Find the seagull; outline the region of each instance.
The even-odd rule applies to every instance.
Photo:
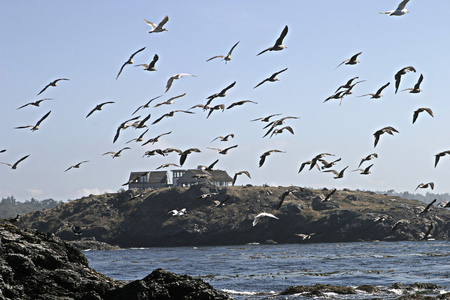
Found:
[[[429,212],[431,209],[431,208],[433,205],[437,200],[438,199],[435,199],[427,205],[420,213],[421,214]]]
[[[173,104],[175,99],[180,98],[186,95],[186,93],[179,95],[171,98],[165,101],[163,101],[159,103],[154,106],[155,108],[160,106],[163,105],[168,105]]]
[[[401,91],[404,91],[409,90],[409,93],[419,93],[423,90],[420,89],[420,85],[423,80],[423,74],[421,74],[419,78],[417,83],[415,84],[413,88],[408,88]]]
[[[321,170],[330,168],[334,166],[337,162],[341,161],[341,158],[337,159],[331,162],[327,162],[326,160],[322,159],[318,159],[322,164]]]
[[[223,89],[218,93],[213,94],[208,97],[207,96],[208,102],[206,103],[207,107],[211,102],[214,99],[218,97],[224,97],[226,96],[226,92],[233,87],[236,83],[236,81],[235,81],[229,85],[225,88]]]
[[[63,80],[70,80],[66,78],[60,78],[58,79],[57,79],[51,82],[44,87],[37,95],[39,95],[45,91],[48,87],[53,86],[51,87],[55,87],[57,86],[57,82]]]
[[[430,225],[427,231],[421,239],[422,240],[426,240],[429,236],[434,226],[433,227],[433,223],[430,223]]]
[[[103,154],[102,155],[112,154],[111,155],[112,158],[120,157],[123,150],[132,149],[129,147],[125,147],[121,149],[117,152],[110,151]]]
[[[384,89],[391,84],[390,83],[389,81],[388,83],[384,85],[375,92],[377,93],[371,93],[359,96],[357,97],[370,96],[371,96],[371,99],[378,99],[382,97],[383,95],[381,94]]]
[[[0,149],[0,153],[2,153],[6,152],[6,149],[2,149],[1,151]]]
[[[179,73],[174,75],[169,78],[166,84],[166,88],[165,93],[167,93],[170,88],[171,87],[174,80],[177,80],[181,78],[185,78],[182,76],[189,76],[196,77],[198,76],[186,73]]]
[[[168,21],[169,19],[170,18],[166,15],[161,21],[158,25],[145,19],[144,18],[144,22],[148,25],[152,27],[152,30],[149,30],[148,33],[157,33],[165,31],[169,31],[167,29],[163,27]]]
[[[343,85],[342,85],[339,87],[338,88],[335,92],[336,93],[341,89],[348,89],[352,87],[353,86],[352,82],[356,79],[360,78],[358,77],[354,77],[349,80]]]
[[[281,133],[285,130],[289,131],[292,134],[294,134],[294,132],[292,128],[293,127],[287,126],[285,126],[279,129],[275,129],[273,130],[271,136],[270,134],[270,138],[274,135],[280,134]]]
[[[298,119],[299,117],[288,116],[277,120],[275,120],[266,125],[263,129],[267,129],[265,128],[270,127],[269,129],[263,137],[263,138],[269,134],[274,130],[276,126],[280,126],[280,125],[284,124],[285,120],[290,119]]]
[[[309,171],[310,170],[316,165],[317,161],[325,156],[335,156],[334,154],[326,153],[321,153],[317,155],[311,160]]]
[[[213,201],[216,202],[216,207],[218,207],[222,205],[224,205],[224,203],[232,197],[228,196],[226,198],[219,202],[220,201]]]
[[[223,61],[224,59],[226,64],[228,64],[226,63],[232,59],[231,55],[234,48],[239,44],[239,40],[231,49],[226,56],[222,55],[218,55],[211,58],[207,60],[207,62],[212,60],[216,58],[223,58]]]
[[[398,131],[394,128],[390,126],[388,126],[379,130],[374,133],[375,140],[374,141],[374,146],[375,148],[377,144],[381,135],[385,133],[392,135],[394,134],[394,132],[398,133]]]
[[[127,123],[134,120],[136,120],[141,117],[139,116],[132,118],[120,124],[118,128],[117,129],[116,133],[113,140],[113,143],[115,143],[118,138],[120,134],[120,131],[125,129],[129,127],[130,125]]]
[[[433,191],[434,187],[434,182],[429,182],[427,183],[421,183],[416,187],[415,191],[420,188],[424,188],[423,189],[430,187]]]
[[[303,233],[295,234],[295,235],[300,237],[303,239],[301,240],[306,240],[310,239],[313,235],[319,234],[315,232],[312,233],[308,234],[301,234]]]
[[[344,177],[344,173],[345,171],[348,167],[348,166],[346,167],[339,172],[338,172],[335,170],[326,170],[322,172],[331,172],[335,175],[337,175],[333,178],[335,179],[339,179]]]
[[[50,111],[44,115],[35,125],[30,125],[15,127],[15,129],[18,129],[31,128],[31,131],[34,131],[38,130],[41,123],[44,120],[50,115],[51,111]]]
[[[144,50],[147,47],[144,47],[140,49],[132,54],[129,58],[122,66],[120,69],[120,70],[117,76],[116,75],[116,80],[117,80],[123,69],[127,64],[133,64],[134,62],[133,57],[138,53]]]
[[[80,168],[81,164],[88,162],[90,161],[83,161],[81,162],[80,162],[76,164],[71,166],[64,171],[65,172],[66,172],[73,168]]]
[[[390,16],[400,16],[410,12],[405,8],[405,7],[409,0],[403,0],[398,6],[395,10],[385,11],[387,12],[380,12],[380,14],[387,14]]]
[[[371,159],[378,158],[378,154],[377,153],[374,153],[370,154],[362,159],[358,167],[359,168],[362,164],[363,162],[371,160]]]
[[[20,214],[17,214],[16,217],[6,219],[4,220],[11,223],[15,223],[19,221],[21,216]]]
[[[145,118],[132,124],[133,127],[135,127],[135,129],[138,129],[147,127],[148,126],[144,124],[150,119],[151,115],[152,114],[148,114]]]
[[[230,133],[232,134],[229,134],[225,136],[219,136],[215,138],[210,142],[212,142],[218,139],[221,141],[227,141],[231,138],[234,138],[234,134]]]
[[[275,209],[278,210],[280,209],[286,197],[296,191],[299,191],[299,189],[289,189],[287,190],[280,195],[279,200],[280,200]]]
[[[228,151],[229,150],[233,148],[239,147],[237,146],[239,145],[235,145],[224,149],[213,148],[207,147],[208,149],[217,150],[219,151],[219,155],[220,154],[226,155]]]
[[[429,108],[418,108],[418,109],[414,111],[413,118],[413,119],[412,123],[414,124],[417,119],[419,114],[424,111],[426,111],[430,116],[434,117],[432,110]]]
[[[107,101],[109,102],[104,102],[95,106],[95,108],[90,111],[86,117],[87,118],[93,113],[96,111],[98,111],[102,110],[103,106],[107,104],[116,103],[112,101]]]
[[[218,163],[219,159],[216,159],[213,163],[206,167],[204,165],[204,171],[212,171],[215,169],[213,169],[216,164]]]
[[[142,105],[135,110],[132,114],[133,115],[138,111],[141,109],[148,108],[150,107],[150,103],[155,100],[163,96],[161,95],[156,97],[155,97],[149,100],[146,104]]]
[[[170,167],[168,166],[180,167],[179,165],[172,163],[167,163],[163,164],[156,168],[156,170],[163,168]]]
[[[415,68],[411,66],[409,66],[404,68],[403,68],[396,73],[394,77],[395,79],[395,93],[397,93],[400,84],[401,78],[401,76],[407,73],[408,72],[413,71],[411,72],[416,72]]]
[[[13,170],[17,169],[18,164],[30,156],[31,155],[27,155],[21,158],[16,162],[13,164],[5,163],[1,162],[1,164],[4,164],[10,166]]]
[[[157,123],[161,121],[163,118],[172,117],[173,117],[176,112],[181,112],[185,113],[194,114],[193,112],[182,110],[176,110],[172,111],[163,115],[159,118],[155,120],[152,124],[152,125]]]
[[[41,102],[48,100],[53,100],[53,98],[43,98],[45,99],[41,99],[34,102],[31,102],[21,106],[18,108],[16,109],[20,109],[25,107],[29,105],[33,105],[34,106],[39,107]]]
[[[310,165],[314,162],[310,160],[308,161],[306,161],[302,163],[298,172],[299,173],[303,170],[306,165]],[[320,171],[320,169],[319,165],[315,163],[315,165]]]
[[[334,189],[329,193],[325,196],[323,194],[319,194],[320,199],[321,197],[321,202],[326,202],[330,200],[331,200],[331,196],[338,190],[336,188]]]
[[[162,149],[163,155],[168,155],[170,153],[175,152],[179,155],[181,155],[183,151],[179,150],[180,149],[171,148],[167,148],[163,150]]]
[[[141,145],[143,146],[149,143],[156,144],[154,143],[158,142],[160,137],[166,135],[170,134],[173,132],[171,131],[164,133],[159,135],[155,137],[150,139]]]
[[[272,82],[279,81],[279,79],[275,77],[279,74],[287,70],[289,68],[286,68],[282,70],[274,73],[269,77],[265,79],[254,87],[254,89],[266,82]]]
[[[397,229],[400,224],[405,223],[409,223],[409,221],[404,219],[402,219],[398,221],[392,226],[391,231],[395,231]]]
[[[240,172],[236,172],[234,175],[232,185],[234,186],[238,176],[244,174],[246,175],[251,179],[250,173],[247,171],[238,171]]]
[[[370,170],[370,169],[373,165],[372,163],[371,165],[367,167],[364,169],[357,169],[352,171],[360,171],[360,174],[365,175],[367,175],[371,173]]]
[[[260,156],[259,167],[260,167],[264,164],[266,157],[273,153],[284,153],[286,152],[282,151],[274,149],[275,150],[270,150],[265,152]]]
[[[344,60],[344,61],[337,66],[336,69],[343,64],[350,65],[354,65],[360,62],[357,58],[362,52],[360,52],[354,55],[349,59]]]
[[[225,105],[224,104],[221,104],[217,105],[213,107],[208,108],[210,109],[210,110],[207,116],[208,119],[209,117],[212,113],[213,111],[218,110],[222,110],[222,113],[225,109]]]
[[[162,151],[164,150],[158,149],[153,149],[155,150],[150,150],[145,152],[143,156],[143,157],[146,156],[148,157],[153,156],[157,154],[164,156],[167,155]]]
[[[343,97],[347,95],[347,90],[345,90],[340,91],[326,98],[323,102],[324,103],[330,100],[335,99],[340,99],[340,101],[339,105],[341,105]]]
[[[241,100],[243,101],[238,101],[233,103],[226,108],[227,109],[231,109],[232,107],[242,105],[246,103],[252,103],[256,104],[258,103],[250,100]]]
[[[281,34],[277,40],[276,41],[274,45],[262,51],[258,54],[256,55],[258,56],[268,51],[279,51],[284,49],[287,48],[286,46],[282,44],[284,39],[288,32],[288,26],[286,25],[283,30]]]
[[[261,213],[259,213],[254,219],[252,225],[255,226],[259,222],[260,218],[264,217],[268,217],[276,219],[280,219],[272,214],[264,212]]]
[[[273,114],[271,115],[270,115],[266,117],[262,117],[255,119],[249,121],[254,121],[269,122],[271,117],[280,115],[282,114]]]
[[[435,155],[435,167],[436,167],[439,161],[440,157],[445,156],[445,155],[450,154],[450,150],[446,150],[448,151],[444,151],[439,153]]]
[[[155,54],[152,61],[148,64],[139,64],[134,66],[136,67],[141,66],[145,68],[142,70],[151,71],[157,71],[157,69],[155,67],[156,62],[158,61],[159,57],[157,54]]]
[[[198,152],[196,153],[202,152],[197,148],[190,148],[184,151],[180,154],[180,168],[183,165],[187,157],[187,155],[188,155],[193,152]]]
[[[133,141],[138,142],[142,142],[143,140],[144,135],[150,130],[149,129],[145,130],[138,138],[135,138],[125,143],[127,144]]]

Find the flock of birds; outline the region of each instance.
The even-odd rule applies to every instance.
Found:
[[[180,114],[194,114],[194,109],[200,109],[206,114],[206,118],[210,118],[215,112],[228,110],[238,106],[259,104],[251,100],[240,100],[229,105],[221,104],[213,104],[213,101],[226,97],[228,92],[236,85],[236,81],[227,84],[219,91],[208,96],[204,104],[198,104],[185,110],[172,110],[153,120],[151,113],[143,117],[134,115],[152,108],[169,106],[174,104],[176,100],[184,97],[186,93],[171,97],[166,100],[156,103],[154,101],[164,96],[171,88],[175,81],[187,77],[196,77],[196,75],[185,73],[178,73],[168,79],[165,88],[164,94],[153,98],[136,108],[130,116],[118,126],[112,139],[113,144],[118,141],[122,132],[128,128],[145,129],[140,135],[126,143],[140,143],[144,146],[149,144],[153,145],[172,133],[172,130],[150,138],[145,137],[149,130],[149,126],[162,122],[165,118],[170,118]],[[319,153],[310,159],[301,163],[298,173],[302,172],[308,164],[310,172],[314,168],[324,173],[332,173],[335,179],[342,179],[349,165],[338,169],[333,168],[341,161],[341,157],[329,162],[324,157],[331,157],[336,155],[329,153]],[[288,121],[298,119],[298,116],[281,116],[281,114],[272,114],[249,121],[267,123],[264,127],[265,133],[263,137],[271,138],[276,135],[289,133],[294,136],[294,127],[284,124]],[[190,154],[203,152],[198,148],[179,149],[173,148],[147,150],[142,157],[150,157],[155,155],[168,156],[171,152],[179,155],[178,164],[172,163],[164,163],[155,169],[160,169],[170,167],[182,167]],[[118,80],[127,66],[141,67],[144,71],[151,72],[157,71],[158,54],[154,54],[152,60],[148,63],[135,64],[134,59],[147,48],[143,47],[132,53],[119,69],[115,79]],[[339,106],[346,96],[353,94],[353,88],[364,80],[356,81],[360,77],[353,77],[337,88],[335,93],[322,101],[339,100]],[[284,40],[290,30],[286,24],[274,44],[257,53],[256,57],[268,52],[285,50]],[[166,16],[157,24],[144,19],[145,23],[151,27],[148,34],[161,34],[168,31],[165,27],[170,18]],[[378,158],[378,153],[372,153],[362,158],[357,168],[351,171],[358,172],[362,175],[369,175],[374,164],[361,168],[365,162]],[[402,78],[408,73],[416,73],[416,69],[412,66],[408,66],[401,69],[394,75],[395,93],[399,91]],[[384,134],[393,135],[400,131],[389,125],[374,132],[374,149]],[[39,130],[52,111],[48,111],[33,124],[14,127],[17,129],[29,129],[33,131]],[[226,55],[216,55],[206,60],[206,63],[221,58],[227,65],[232,59],[232,53],[239,46],[240,40],[231,47]],[[400,16],[409,12],[405,7],[410,0],[403,0],[395,10],[380,13],[392,16]],[[253,89],[259,88],[262,84],[278,82],[277,76],[281,76],[289,68],[283,68],[258,83]],[[259,157],[259,165],[260,169],[271,155],[285,153],[285,151],[277,149],[271,149],[262,153]],[[360,63],[358,59],[363,53],[359,52],[351,57],[342,61],[336,68],[347,66],[351,67]],[[392,82],[388,82],[374,92],[358,96],[362,97],[369,96],[374,100],[383,97],[382,93]],[[114,101],[107,101],[95,105],[86,115],[87,119],[102,110],[104,106],[114,104]],[[239,146],[236,144],[228,147],[205,147],[223,156]],[[415,86],[401,90],[416,94],[422,92],[420,86],[425,78],[421,73]],[[58,83],[71,80],[67,78],[58,78],[47,84],[37,95],[45,93],[48,89],[57,87]],[[414,111],[412,122],[415,123],[421,113],[425,112],[434,117],[433,111],[427,107],[421,107]],[[105,152],[101,155],[109,155],[113,158],[119,158],[125,150],[131,150],[128,145],[117,150]],[[53,100],[52,98],[44,98],[39,100],[22,105],[16,109],[23,109],[29,106],[39,107],[42,102]],[[31,156],[26,155],[12,163],[0,162],[2,164],[10,166],[13,170],[17,169],[19,164]],[[235,133],[230,133],[224,136],[218,136],[211,141],[227,142],[235,137]],[[67,167],[64,172],[79,168],[90,160],[83,160]],[[435,168],[441,157],[450,154],[450,150],[435,154]],[[251,178],[250,172],[244,170],[234,173],[233,186],[238,176],[244,174]],[[434,188],[434,183],[419,184],[417,188]],[[257,216],[254,226],[261,217],[276,217],[266,213]],[[205,170],[212,170],[218,159]],[[324,196],[324,201],[328,201],[330,197]],[[0,149],[1,154],[7,149]]]

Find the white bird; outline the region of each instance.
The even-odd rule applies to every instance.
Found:
[[[288,26],[286,25],[283,30],[279,37],[276,41],[274,45],[262,51],[258,54],[256,55],[258,56],[268,51],[279,51],[284,49],[287,48],[286,46],[282,44],[284,39],[288,32]]]
[[[50,111],[42,117],[35,125],[28,125],[15,127],[15,129],[20,129],[31,128],[31,131],[35,131],[38,130],[41,123],[44,120],[50,115],[51,111]]]
[[[51,87],[55,87],[57,86],[57,82],[61,80],[70,80],[66,78],[60,78],[58,79],[57,79],[51,82],[44,87],[38,94],[39,95],[45,91],[48,87],[53,86]]]
[[[405,7],[409,0],[403,0],[398,6],[395,10],[392,10],[384,12],[380,12],[380,14],[387,14],[390,16],[400,16],[406,14],[404,13],[409,13],[409,12]]]
[[[269,218],[280,219],[272,214],[264,212],[263,212],[259,214],[254,218],[252,225],[255,226],[259,222],[260,218],[265,217],[271,217]]]
[[[158,25],[145,19],[144,20],[146,24],[152,27],[152,30],[149,30],[148,33],[156,33],[165,31],[169,31],[167,29],[163,27],[168,21],[169,19],[170,18],[166,15],[161,21]]]
[[[133,59],[136,54],[144,50],[147,47],[144,47],[140,49],[133,53],[128,59],[121,67],[118,74],[117,73],[116,80],[117,80],[123,70],[124,67],[128,64],[133,64],[134,62],[134,60]]]
[[[211,58],[207,60],[207,62],[216,58],[223,58],[223,60],[225,60],[226,65],[227,63],[227,62],[231,60],[232,57],[231,56],[232,52],[234,49],[239,43],[239,40],[231,49],[226,56],[222,55],[218,55]]]
[[[169,90],[173,82],[173,81],[179,79],[184,77],[182,76],[191,76],[196,77],[198,76],[186,73],[178,73],[180,74],[176,74],[170,77],[167,82],[166,87],[165,93]]]
[[[136,67],[141,66],[145,68],[142,70],[151,71],[157,71],[157,69],[155,67],[156,62],[158,61],[159,57],[157,54],[155,54],[153,60],[148,64],[139,64],[134,66]]]

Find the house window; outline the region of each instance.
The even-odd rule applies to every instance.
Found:
[[[147,176],[145,175],[141,176],[138,178],[138,180],[141,184],[142,183],[146,183],[147,181]]]

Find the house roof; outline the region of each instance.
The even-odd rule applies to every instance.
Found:
[[[208,171],[200,169],[190,169],[186,171],[186,172],[183,176],[179,178],[177,182],[180,183],[188,183],[209,180],[209,181],[228,182],[232,182],[232,178],[228,175],[226,171],[220,170],[216,170]],[[198,179],[194,177],[192,177],[196,175],[204,175],[208,176],[204,179]]]
[[[143,176],[147,176],[147,183],[167,183],[168,181],[169,175],[167,171],[148,171],[144,172],[132,172],[130,173],[129,182],[131,183],[138,179],[139,177]]]

